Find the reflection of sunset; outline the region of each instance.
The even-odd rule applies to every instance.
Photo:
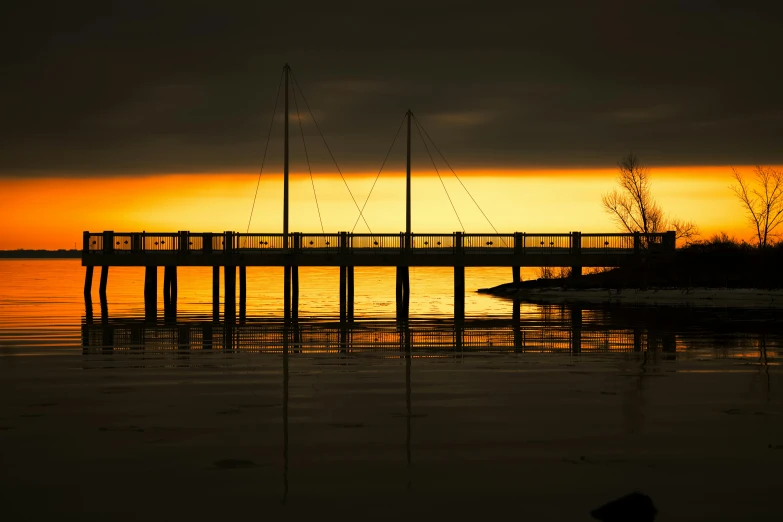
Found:
[[[5,200],[0,208],[0,249],[27,248],[72,248],[80,245],[82,230],[213,231],[246,230],[257,179],[256,173],[209,175],[169,175],[127,178],[87,178],[15,179],[0,181]],[[615,187],[616,169],[467,171],[460,173],[462,181],[499,231],[562,232],[577,230],[588,232],[617,230],[600,206],[600,195]],[[713,167],[651,167],[653,192],[666,212],[697,223],[705,237],[721,230],[745,239],[749,232],[739,205],[730,190],[730,167]],[[412,184],[413,230],[423,232],[452,232],[461,228],[435,172],[415,171]],[[396,232],[405,229],[405,182],[400,172],[382,173],[365,210],[366,219],[375,232]],[[314,176],[325,231],[352,230],[358,213],[341,178],[331,173]],[[282,229],[282,176],[265,174],[262,178],[250,230],[276,232]],[[291,177],[291,231],[317,232],[321,231],[309,177],[300,173]],[[489,225],[453,175],[442,172],[444,182],[467,232],[492,231]],[[346,179],[359,205],[364,202],[376,176],[349,174]],[[355,231],[367,231],[361,220]]]

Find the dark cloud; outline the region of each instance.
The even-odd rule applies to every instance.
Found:
[[[132,173],[247,171],[258,167],[283,63],[289,61],[340,163],[347,170],[377,169],[405,110],[411,108],[455,165],[465,168],[531,166],[608,165],[631,150],[651,164],[783,163],[779,19],[777,12],[719,2],[579,2],[570,7],[555,3],[501,9],[486,3],[448,2],[435,7],[353,9],[306,3],[287,3],[288,8],[270,6],[267,2],[133,2],[22,4],[7,9],[3,21],[3,78],[0,88],[0,175],[108,175]],[[317,168],[326,168],[330,158],[318,141],[312,123],[304,126]],[[279,128],[270,161],[279,163]]]

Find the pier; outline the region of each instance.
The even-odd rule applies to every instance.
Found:
[[[145,267],[144,299],[147,315],[156,313],[158,292],[157,267],[164,267],[163,294],[165,313],[175,313],[177,294],[177,266],[212,267],[212,292],[214,313],[219,315],[221,267],[223,272],[224,298],[224,317],[228,320],[235,318],[238,300],[240,317],[243,317],[248,293],[246,275],[248,267],[285,267],[286,273],[283,294],[286,319],[297,319],[299,292],[299,266],[340,267],[339,299],[341,320],[352,320],[354,315],[354,267],[397,267],[396,289],[398,318],[407,319],[410,294],[408,267],[449,267],[454,269],[454,292],[455,318],[464,318],[465,267],[509,267],[511,279],[519,281],[519,267],[570,267],[574,278],[580,276],[583,267],[621,266],[673,254],[675,249],[675,233],[646,234],[588,233],[535,234],[518,232],[505,234],[470,234],[459,232],[448,234],[354,234],[343,232],[332,234],[280,233],[199,233],[184,231],[162,233],[105,231],[100,233],[84,232],[82,262],[86,269],[84,299],[90,299],[94,267],[101,267],[99,294],[102,302],[106,301],[109,267]]]

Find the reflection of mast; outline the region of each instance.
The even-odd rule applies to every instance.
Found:
[[[283,332],[283,422],[283,454],[284,466],[283,470],[284,490],[282,504],[286,503],[288,491],[288,412],[289,390],[289,381],[288,338],[289,332],[286,326]]]
[[[411,342],[410,329],[406,323],[404,334],[404,345],[406,364],[406,458],[408,473],[408,488],[410,488],[412,483],[410,476],[410,468],[412,459],[411,452],[411,418],[412,414],[411,409],[411,366],[412,362],[411,351]]]

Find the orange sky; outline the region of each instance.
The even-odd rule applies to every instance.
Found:
[[[82,230],[146,231],[246,231],[258,174],[247,174],[171,175],[85,179],[62,178],[0,179],[3,201],[0,211],[0,249],[31,248],[80,248]],[[460,173],[462,180],[499,232],[616,231],[616,227],[601,209],[600,195],[615,188],[616,168],[599,169],[474,171]],[[739,205],[729,188],[732,181],[729,166],[651,167],[653,192],[666,213],[698,223],[705,237],[722,230],[746,240],[751,235]],[[461,229],[438,178],[431,173],[415,172],[412,185],[413,230],[424,232],[449,232]],[[399,173],[383,173],[366,208],[366,218],[374,232],[397,232],[405,228],[405,181]],[[315,181],[325,231],[351,230],[358,214],[341,178],[332,174],[316,174]],[[263,175],[250,231],[278,232],[282,230],[282,176]],[[309,176],[295,175],[291,179],[290,231],[321,232]],[[491,231],[489,225],[451,173],[442,176],[467,233]],[[365,200],[375,175],[351,175],[346,178],[359,204]],[[355,232],[367,231],[361,222]],[[751,167],[737,167],[748,174]]]

